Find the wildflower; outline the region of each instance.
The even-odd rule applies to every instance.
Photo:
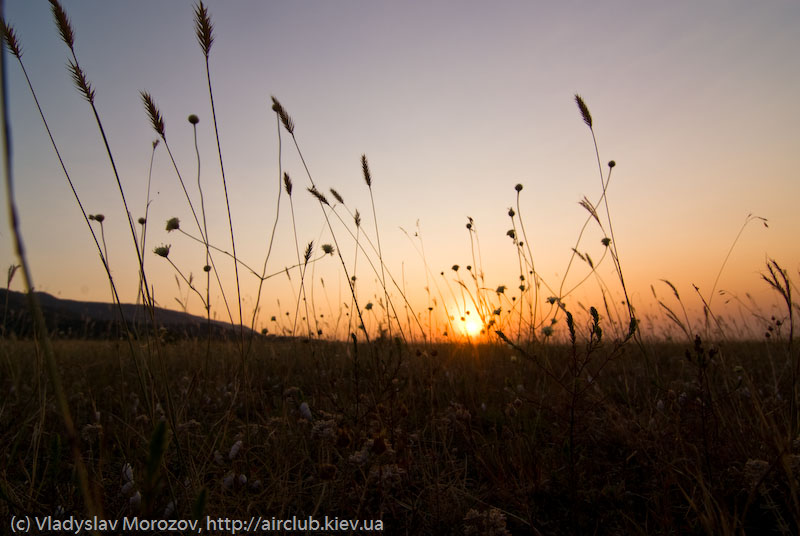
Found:
[[[168,220],[166,224],[166,230],[169,232],[176,230],[180,228],[180,223],[178,218],[177,217],[173,217]]]
[[[505,285],[501,285],[497,287],[496,292],[498,294],[502,294],[505,292],[506,288],[506,286]]]
[[[332,245],[328,244],[323,244],[321,247],[322,251],[326,254],[333,255],[334,249]]]
[[[516,238],[516,235],[514,230],[512,229],[510,230],[508,230],[506,234],[511,238],[512,238],[512,240]]]
[[[203,269],[205,273],[206,272],[210,272],[211,268],[211,266],[209,265],[204,265]]]
[[[139,219],[138,217],[138,222],[140,225],[144,225],[146,223],[146,219],[144,217],[140,217]]]
[[[455,273],[456,272],[459,270],[459,266],[458,264],[454,264],[452,267],[452,269]]]
[[[122,474],[123,472],[123,479],[127,482],[131,482],[134,480],[133,475],[132,467],[129,463],[125,463],[123,467]]]
[[[515,185],[515,189],[518,193],[519,192],[523,189],[523,185],[519,183]]]
[[[154,249],[154,253],[162,257],[167,258],[169,254],[170,249],[170,245],[164,245],[157,247]]]
[[[122,486],[120,491],[121,495],[126,496],[128,496],[133,489],[135,485],[135,481],[128,481]]]
[[[234,460],[237,456],[243,444],[242,440],[237,440],[233,445],[230,450],[228,457],[230,460]]]
[[[606,237],[602,239],[601,242],[605,247],[608,247],[610,245],[611,239],[607,237]]]
[[[608,167],[611,168],[615,167],[616,164],[614,160],[612,160],[608,162]]]
[[[188,121],[193,125],[195,125],[199,123],[199,118],[196,114],[192,114],[188,116]]]
[[[98,221],[96,222],[101,223],[103,222],[105,218],[103,214],[98,214],[94,215],[90,215],[89,218],[91,220]]]
[[[544,326],[541,331],[544,337],[551,337],[554,331],[552,326]]]
[[[515,210],[514,212],[513,208],[509,208],[508,212],[508,216],[512,218],[515,216]]]

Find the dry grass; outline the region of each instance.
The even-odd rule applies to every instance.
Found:
[[[409,347],[382,346],[378,351],[403,353],[402,366],[388,376],[375,360],[361,360],[358,406],[351,372],[353,347],[344,343],[256,340],[249,391],[235,378],[237,342],[215,344],[209,370],[200,366],[205,340],[169,346],[163,350],[172,392],[177,394],[175,428],[167,427],[163,459],[152,468],[153,438],[165,416],[158,401],[166,393],[151,392],[154,411],[148,415],[132,366],[117,367],[118,344],[108,342],[62,341],[56,347],[95,497],[104,517],[138,516],[192,518],[200,496],[205,497],[204,514],[234,517],[332,515],[352,519],[382,518],[388,533],[460,534],[492,513],[496,522],[501,512],[510,533],[685,534],[751,532],[758,528],[797,533],[797,505],[793,503],[800,452],[798,442],[781,443],[787,409],[785,389],[776,390],[765,364],[765,353],[780,351],[779,343],[735,343],[709,351],[679,345],[651,345],[659,376],[647,377],[639,355],[625,352],[599,371],[591,369],[612,351],[611,345],[596,348],[583,374],[574,379],[582,390],[577,400],[562,384],[572,380],[569,345],[543,347],[535,362],[501,346],[440,345],[421,352]],[[84,508],[59,420],[51,401],[41,421],[36,388],[30,384],[32,343],[4,341],[0,454],[7,462],[0,478],[0,516],[23,512],[44,515],[58,511],[80,515]],[[28,447],[38,433],[44,446],[37,454]],[[180,442],[190,463],[181,464],[175,446]],[[250,429],[247,434],[244,407],[249,401]],[[721,388],[726,375],[732,389]],[[133,478],[124,476],[129,463]],[[366,345],[357,352],[370,355]]]

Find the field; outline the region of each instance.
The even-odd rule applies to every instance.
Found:
[[[106,518],[217,518],[337,516],[341,519],[381,519],[387,534],[648,534],[797,533],[799,441],[788,441],[790,387],[785,340],[692,347],[688,344],[598,345],[589,353],[585,343],[543,345],[526,354],[500,345],[441,344],[417,346],[384,342],[355,346],[341,343],[257,340],[246,377],[239,374],[236,344],[215,342],[207,360],[205,341],[163,345],[164,370],[154,365],[153,389],[141,390],[136,368],[123,344],[110,342],[57,341],[61,372],[79,436],[79,455],[86,468],[94,510]],[[2,516],[86,512],[70,444],[46,381],[40,379],[34,343],[3,341],[2,422]]]
[[[631,267],[620,254],[608,198],[615,160],[602,160],[592,115],[583,97],[573,93],[575,121],[588,129],[593,196],[579,199],[581,221],[547,221],[535,228],[518,182],[506,212],[508,231],[479,238],[477,220],[466,217],[463,265],[429,261],[418,221],[415,233],[403,231],[417,257],[398,257],[396,244],[387,240],[383,212],[390,202],[376,203],[370,160],[362,154],[357,168],[363,214],[309,169],[292,116],[276,96],[268,100],[267,114],[277,129],[277,195],[274,208],[256,205],[268,236],[255,239],[226,174],[216,104],[211,50],[217,36],[206,5],[193,5],[194,30],[205,65],[201,86],[210,114],[187,116],[194,152],[179,149],[152,94],[142,90],[136,97],[153,136],[145,203],[135,205],[110,133],[121,133],[102,121],[94,85],[77,58],[75,29],[60,2],[49,0],[55,31],[66,47],[68,75],[99,135],[106,185],[123,210],[103,214],[87,208],[110,204],[62,153],[26,68],[17,31],[3,20],[2,37],[35,108],[77,210],[73,213],[99,262],[56,255],[59,243],[37,261],[78,279],[95,272],[112,304],[101,320],[80,318],[80,301],[74,299],[68,328],[53,327],[59,310],[43,315],[19,221],[46,220],[54,207],[17,205],[10,140],[3,136],[6,192],[14,257],[8,272],[0,345],[0,530],[32,528],[34,533],[111,533],[123,519],[126,532],[165,533],[173,523],[184,534],[266,532],[507,535],[512,534],[797,534],[800,530],[800,348],[797,343],[798,286],[791,262],[767,255],[754,279],[768,299],[724,290],[721,281],[746,228],[769,225],[766,218],[748,214],[708,285],[688,299],[666,278],[651,285],[652,309],[630,284]],[[566,254],[565,270],[542,269],[547,234],[566,227],[578,231],[559,251]],[[167,315],[179,326],[186,315],[162,308],[175,299],[183,312],[200,312],[190,333],[164,327]],[[9,313],[10,287],[20,282],[28,298],[27,311]],[[483,192],[462,187],[440,203],[453,206]],[[489,283],[485,265],[502,266],[507,284]],[[688,266],[708,267],[685,250],[676,255]],[[156,155],[168,162],[169,187],[162,167],[153,173]],[[495,263],[501,238],[511,261]],[[523,195],[540,196],[552,186],[537,184]],[[4,88],[5,134],[13,132]],[[264,255],[263,268],[249,260],[257,247]],[[627,203],[653,210],[646,202],[626,196]],[[158,231],[176,243],[153,243]],[[105,526],[74,525],[100,519]]]

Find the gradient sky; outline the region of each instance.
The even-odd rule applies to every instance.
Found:
[[[767,258],[775,258],[797,282],[800,265],[800,106],[800,4],[794,1],[632,2],[311,2],[207,2],[215,27],[211,71],[238,251],[244,261],[261,271],[275,212],[278,189],[278,137],[269,96],[277,96],[296,122],[296,135],[318,187],[338,189],[350,209],[362,212],[364,231],[375,237],[369,194],[359,169],[362,152],[369,158],[382,245],[387,264],[418,312],[427,308],[425,269],[412,236],[419,222],[429,268],[446,301],[450,294],[440,272],[452,282],[451,264],[472,264],[466,217],[475,219],[487,287],[518,286],[517,255],[509,237],[508,210],[516,201],[514,184],[522,183],[521,209],[539,273],[557,287],[587,213],[577,203],[585,195],[595,202],[602,192],[592,138],[575,105],[574,93],[581,94],[591,110],[602,162],[617,161],[608,193],[614,231],[632,300],[642,312],[653,308],[652,283],[664,299],[671,293],[660,279],[673,281],[691,312],[701,310],[692,283],[708,298],[725,256],[749,213],[769,219],[768,229],[755,222],[746,227],[717,285],[746,301],[748,292],[767,313],[779,302],[759,277]],[[63,1],[75,29],[77,57],[96,91],[96,103],[110,141],[134,219],[143,215],[153,132],[141,106],[139,90],[150,91],[164,116],[168,140],[195,200],[197,172],[189,113],[200,116],[198,132],[212,243],[229,250],[229,238],[205,76],[204,58],[194,36],[192,1]],[[37,288],[64,298],[107,301],[111,294],[97,252],[59,166],[15,58],[7,66],[17,192],[23,234]],[[124,302],[136,300],[137,264],[120,198],[89,106],[76,91],[65,68],[69,50],[60,42],[46,0],[7,0],[6,15],[22,43],[26,67],[87,212],[104,214],[110,263]],[[174,269],[151,251],[157,244],[172,244],[170,256],[186,273],[202,274],[203,250],[185,237],[163,230],[166,219],[179,216],[186,231],[197,232],[163,144],[155,153],[146,263],[159,305],[178,309]],[[284,131],[283,166],[295,182],[294,200],[300,244],[332,242],[317,203],[304,191],[309,181]],[[350,299],[338,259],[329,257],[315,265],[315,304],[327,316]],[[271,278],[262,293],[262,322],[294,308],[299,279]],[[276,241],[267,272],[276,272],[293,263],[296,255],[287,198],[283,196]],[[376,299],[375,279],[361,256],[357,272],[362,300]],[[600,259],[602,234],[591,225],[579,249]],[[0,230],[0,264],[15,263],[8,229]],[[253,307],[255,278],[242,274],[246,307]],[[571,302],[595,300],[597,285],[590,280]],[[233,292],[231,263],[218,256],[229,297]],[[571,271],[567,287],[587,274],[585,264]],[[354,254],[351,240],[343,240],[342,249],[351,268]],[[608,261],[602,273],[618,297]],[[212,311],[225,318],[220,300],[212,296]],[[189,300],[192,312],[203,313],[196,295]]]

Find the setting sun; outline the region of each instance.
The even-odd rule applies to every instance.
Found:
[[[483,329],[483,325],[479,318],[465,317],[462,326],[462,330],[465,335],[469,337],[476,337],[480,335]]]

